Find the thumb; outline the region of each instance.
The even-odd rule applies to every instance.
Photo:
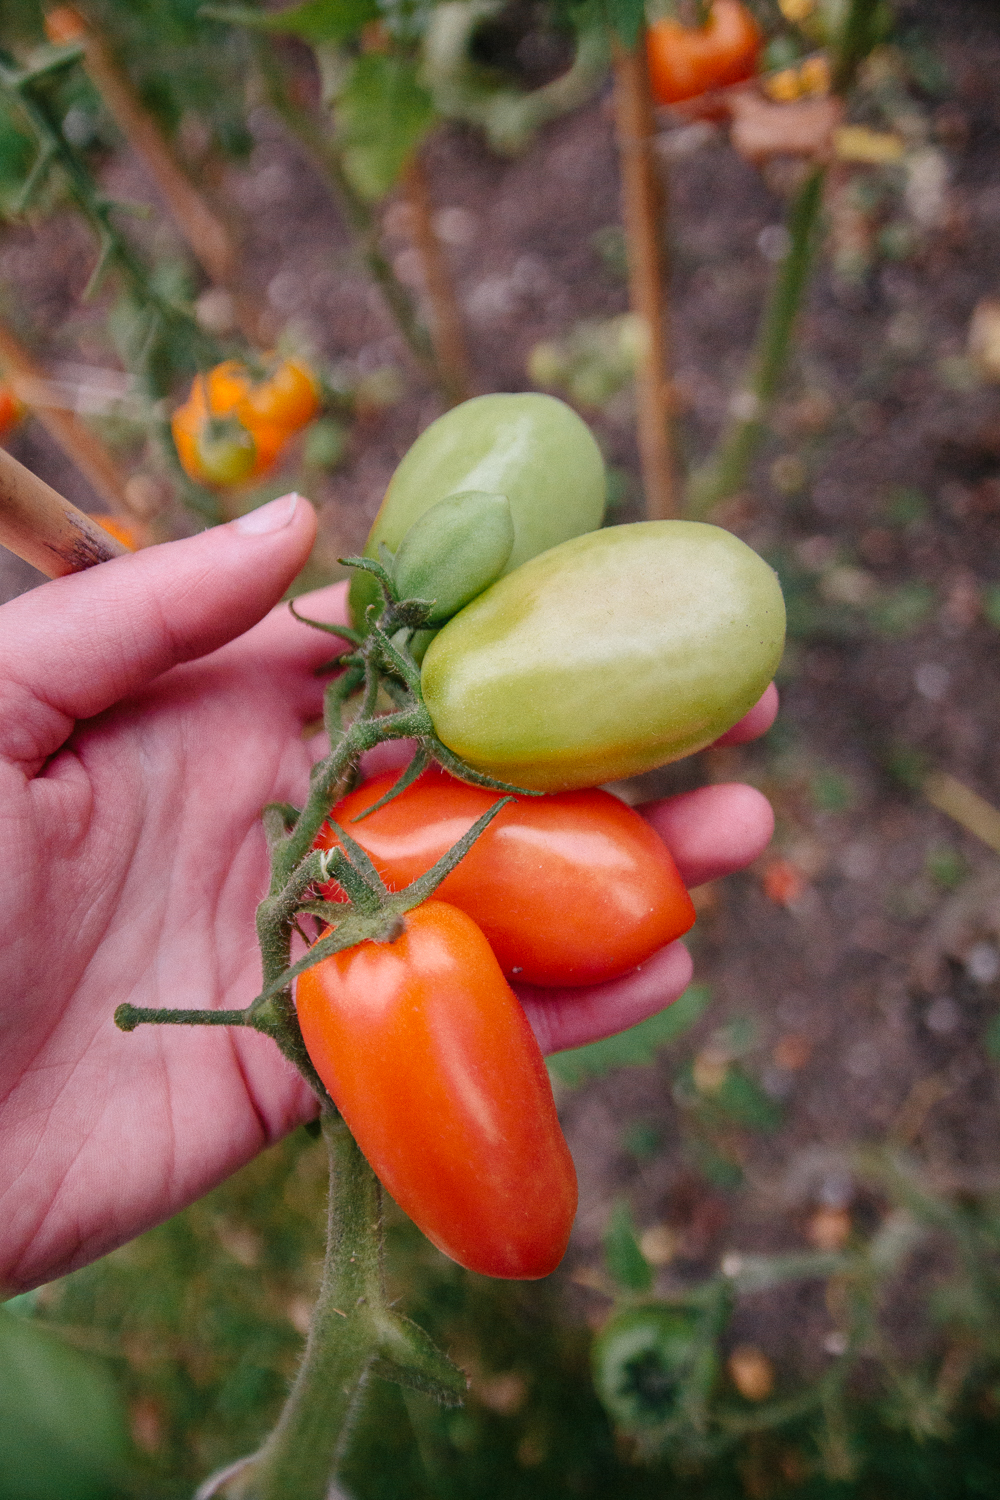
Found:
[[[30,775],[64,743],[76,720],[91,717],[144,686],[174,665],[210,653],[256,624],[277,602],[305,562],[315,536],[316,520],[311,504],[292,493],[230,523],[185,540],[159,545],[47,583],[0,608],[0,637],[4,642],[0,673],[0,757],[21,765]]]

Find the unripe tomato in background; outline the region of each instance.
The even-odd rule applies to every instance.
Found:
[[[660,521],[606,528],[562,543],[499,580],[446,624],[430,643],[421,670],[423,695],[439,739],[476,769],[516,785],[550,791],[597,785],[659,766],[709,745],[748,712],[771,680],[784,648],[785,610],[777,575],[758,555],[728,531],[700,522]]]
[[[299,361],[279,360],[264,378],[256,381],[251,370],[239,360],[226,360],[193,382],[187,401],[174,412],[170,425],[182,467],[194,481],[226,488],[265,474],[274,464],[287,440],[316,414],[320,403],[317,383],[308,368]],[[228,419],[230,431],[211,425],[221,419]]]
[[[403,933],[392,941],[364,943],[327,958],[301,974],[296,983],[296,1005],[302,1035],[311,1060],[371,1167],[397,1203],[440,1250],[468,1269],[499,1278],[535,1279],[553,1272],[564,1254],[578,1200],[575,1171],[559,1122],[539,1045],[483,934],[465,913],[434,899],[405,914]]]
[[[647,51],[651,90],[656,104],[669,105],[696,97],[708,91],[736,84],[753,76],[763,44],[763,37],[751,13],[739,0],[713,0],[706,26],[688,27],[674,19],[664,18],[648,26]]]
[[[598,984],[629,971],[693,926],[695,911],[668,849],[641,815],[607,792],[591,789],[545,797],[518,799],[501,811],[435,893],[461,909],[480,926],[507,977],[541,985]],[[387,792],[397,777],[392,772],[372,780],[342,799],[331,815],[366,851],[390,889],[401,889],[429,869],[498,800],[496,792],[464,783],[433,766],[399,796],[359,822],[352,821]],[[325,824],[316,845],[328,849],[339,842],[333,829]],[[333,882],[323,890],[327,899],[344,899]]]
[[[505,495],[510,505],[516,538],[505,569],[508,573],[528,559],[559,542],[600,526],[606,500],[606,478],[601,451],[586,424],[563,401],[538,393],[484,395],[462,403],[431,424],[411,446],[394,473],[366,543],[364,556],[378,559],[380,542],[394,552],[413,523],[437,502],[462,491],[476,490]],[[368,605],[380,601],[379,587],[369,574],[357,572],[350,585],[350,608],[354,623],[362,627]]]

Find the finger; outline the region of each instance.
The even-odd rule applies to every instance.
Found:
[[[715,742],[715,746],[720,747],[745,743],[761,736],[770,728],[777,714],[779,703],[778,691],[773,681],[757,703],[742,719]]]
[[[523,985],[514,986],[543,1054],[583,1045],[626,1029],[658,1012],[677,998],[690,983],[692,972],[692,959],[684,946],[679,940],[654,953],[644,964],[628,975],[601,985],[560,990]]]
[[[774,812],[762,793],[745,784],[731,783],[704,787],[675,797],[642,805],[637,810],[648,820],[670,849],[686,885],[695,886],[737,871],[750,863],[766,848],[774,829]]]
[[[177,664],[203,656],[249,629],[271,609],[305,562],[315,536],[316,516],[310,504],[291,494],[230,523],[188,539],[151,548],[45,584],[3,606],[3,680],[0,684],[0,754],[32,771],[64,743],[75,721],[97,714]]]

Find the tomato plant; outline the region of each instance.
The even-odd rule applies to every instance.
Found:
[[[689,27],[672,18],[659,19],[648,28],[647,47],[650,83],[655,101],[661,105],[675,104],[712,90],[741,82],[754,74],[764,39],[751,13],[739,0],[713,0],[706,24],[700,27]]]
[[[537,798],[521,798],[504,808],[438,889],[438,895],[468,914],[483,931],[506,976],[533,983],[555,985],[598,983],[629,971],[693,925],[695,912],[669,851],[643,817],[607,792],[590,789]],[[396,798],[361,821],[352,821],[381,798],[397,778],[391,773],[373,779],[341,801],[331,816],[363,847],[390,888],[401,889],[429,869],[496,800],[494,792],[463,783],[433,766]],[[339,840],[328,823],[316,843],[327,849]],[[327,900],[344,899],[333,883],[323,889]]]
[[[469,1269],[494,1276],[529,1280],[549,1274],[563,1257],[576,1207],[576,1179],[537,1042],[484,937],[471,919],[448,903],[431,900],[405,914],[400,935],[388,941],[367,942],[327,957],[298,977],[295,1001],[308,1054],[365,1156],[394,1199],[440,1250]]]
[[[660,521],[608,528],[566,541],[495,583],[444,626],[426,650],[421,677],[424,700],[441,741],[478,770],[525,787],[552,791],[595,785],[670,762],[711,743],[749,711],[771,679],[783,649],[785,614],[778,578],[756,553],[726,530],[698,522]]]
[[[600,525],[605,503],[606,480],[602,455],[588,427],[564,402],[538,393],[486,395],[464,402],[433,422],[409,449],[393,475],[367,541],[364,556],[378,559],[381,543],[394,552],[413,523],[438,502],[461,491],[482,491],[505,495],[510,505],[515,541],[504,571],[510,572],[526,560],[564,540]],[[355,624],[362,625],[367,606],[379,599],[378,587],[370,575],[358,572],[350,585],[350,607]]]

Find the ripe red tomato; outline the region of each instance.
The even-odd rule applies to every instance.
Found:
[[[484,932],[506,976],[541,985],[572,985],[602,982],[633,969],[659,948],[687,931],[696,919],[693,906],[667,847],[640,815],[607,792],[590,789],[519,799],[499,814],[435,894],[466,912]],[[390,888],[400,889],[432,866],[497,799],[497,793],[463,783],[432,766],[407,791],[359,823],[350,821],[385,794],[395,779],[394,772],[375,778],[339,802],[332,815],[366,851]],[[331,847],[338,839],[327,824],[317,838],[318,847]],[[333,882],[323,890],[328,900],[345,899]]]
[[[440,1250],[468,1269],[499,1278],[534,1279],[554,1271],[565,1251],[577,1203],[576,1173],[560,1127],[539,1046],[482,933],[465,914],[444,902],[429,901],[406,914],[404,933],[393,942],[367,942],[327,958],[299,976],[296,987],[297,1013],[308,1054],[369,1163],[393,1198]]]
[[[662,105],[675,104],[707,92],[743,81],[754,74],[764,39],[753,17],[740,0],[713,0],[707,23],[704,27],[688,27],[673,19],[658,20],[647,29],[647,51],[651,89],[656,103]]]

